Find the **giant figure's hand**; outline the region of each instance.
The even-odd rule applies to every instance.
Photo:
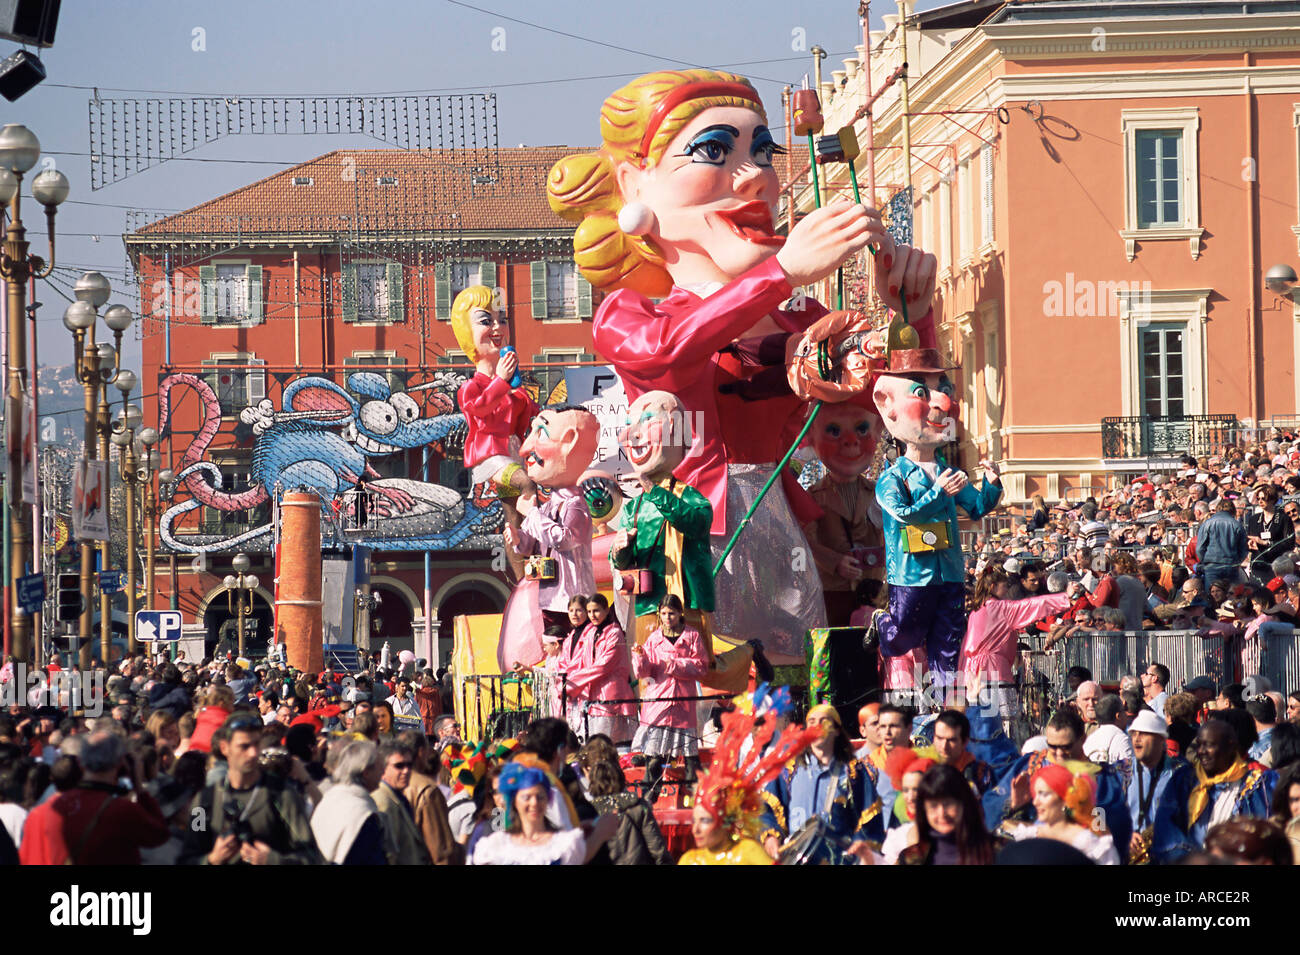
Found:
[[[882,247],[873,264],[876,291],[885,304],[896,313],[901,313],[900,291],[906,294],[909,320],[914,320],[928,313],[934,293],[938,267],[936,255],[905,245],[898,245],[888,259]]]
[[[836,201],[810,213],[793,227],[785,244],[775,257],[791,285],[797,287],[809,285],[830,275],[843,263],[870,243],[879,247],[879,256],[887,256],[892,263],[894,248],[893,240],[883,225],[879,212],[866,206],[845,201]]]

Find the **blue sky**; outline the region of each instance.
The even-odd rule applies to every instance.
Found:
[[[827,50],[826,75],[861,42],[856,0],[794,4],[786,0],[664,0],[658,3],[602,3],[591,0],[475,0],[473,6],[442,0],[375,0],[362,4],[340,0],[201,0],[64,0],[54,47],[39,52],[48,80],[12,104],[0,100],[0,122],[26,124],[72,182],[71,200],[58,213],[58,262],[65,285],[85,268],[99,268],[117,288],[127,283],[125,252],[120,238],[129,208],[180,210],[332,149],[380,145],[364,136],[241,136],[218,142],[186,154],[197,161],[172,161],[92,192],[89,173],[88,103],[96,86],[102,98],[186,97],[217,94],[269,95],[495,91],[500,145],[596,144],[599,103],[626,78],[680,61],[693,65],[724,66],[753,78],[770,109],[778,109],[781,84],[797,84],[811,68],[811,56],[793,47],[820,45]],[[66,301],[43,283],[39,286],[41,363],[67,363],[71,354],[70,336],[60,322]],[[36,254],[45,254],[43,215],[28,202],[25,216]],[[872,5],[873,27],[897,6],[880,0]],[[138,369],[138,345],[126,348],[125,363]],[[0,39],[0,57],[17,45]],[[938,0],[921,0],[921,10],[939,6]]]

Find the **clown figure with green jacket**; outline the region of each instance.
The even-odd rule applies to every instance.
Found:
[[[622,508],[621,529],[609,554],[618,579],[629,581],[648,576],[648,587],[637,587],[634,599],[637,643],[642,643],[658,625],[657,617],[660,600],[668,593],[677,595],[686,611],[685,625],[699,630],[708,644],[708,618],[715,607],[709,536],[712,522],[712,506],[702,492],[672,476],[692,440],[684,407],[676,396],[663,391],[650,391],[637,398],[630,407],[628,425],[619,433],[620,442],[644,491]]]

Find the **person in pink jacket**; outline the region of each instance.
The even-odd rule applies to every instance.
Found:
[[[516,661],[513,671],[518,675],[542,671],[543,677],[536,685],[544,685],[549,695],[550,711],[556,718],[568,720],[570,714],[581,701],[581,694],[575,692],[569,681],[569,673],[580,666],[582,639],[589,625],[586,595],[575,595],[569,599],[568,610],[569,626],[567,631],[558,634],[548,633],[543,636],[544,659],[533,667]]]
[[[635,729],[636,705],[630,702],[602,706],[600,700],[629,700],[633,695],[631,685],[631,663],[625,633],[610,610],[608,600],[598,592],[587,599],[586,608],[589,622],[579,638],[577,647],[566,669],[570,698],[578,704],[571,709],[569,721],[572,729],[584,743],[593,734],[606,734],[615,744],[630,745]]]
[[[698,695],[698,680],[708,672],[708,659],[702,636],[698,631],[683,626],[684,609],[677,595],[667,594],[660,603],[660,627],[649,636],[644,644],[632,647],[632,672],[641,683],[640,724],[633,742],[633,750],[649,756],[643,785],[650,785],[646,799],[653,804],[661,785],[665,760],[681,755],[685,758],[687,781],[693,781],[698,767],[698,727],[695,702],[673,699]]]
[[[1007,571],[995,564],[985,568],[976,583],[959,665],[964,675],[968,702],[987,693],[986,700],[996,700],[1008,737],[1012,736],[1012,725],[1019,719],[1019,705],[1014,676],[1018,631],[1047,615],[1066,610],[1082,589],[1080,584],[1072,584],[1067,592],[1015,600],[1006,599],[1009,584]]]

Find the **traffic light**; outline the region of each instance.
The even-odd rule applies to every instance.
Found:
[[[80,618],[83,608],[79,573],[58,573],[57,578],[57,620],[61,622],[75,621]]]

